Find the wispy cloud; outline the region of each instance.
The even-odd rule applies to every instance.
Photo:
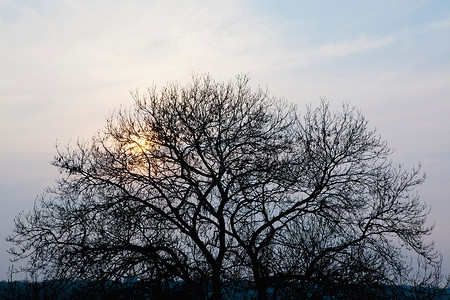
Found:
[[[450,29],[450,19],[445,19],[435,22],[433,22],[426,24],[427,29],[428,28],[437,29],[441,29],[445,30],[446,29]]]
[[[353,41],[336,44],[329,44],[324,46],[320,48],[317,52],[318,57],[335,57],[344,56],[355,53],[384,47],[384,46],[393,42],[393,38],[386,38],[378,39],[363,37]]]

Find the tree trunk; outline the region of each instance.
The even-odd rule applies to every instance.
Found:
[[[267,300],[267,294],[266,296],[267,288],[267,284],[264,280],[260,278],[259,280],[255,280],[255,283],[257,292],[257,296],[258,300]]]
[[[222,298],[222,285],[220,275],[220,268],[213,270],[212,277],[212,282],[211,280],[212,288],[212,294],[211,299],[214,300],[221,300]]]
[[[256,290],[257,292],[257,299],[260,300],[267,300],[267,294],[266,296],[267,287],[267,283],[265,279],[261,276],[259,265],[257,261],[254,261],[253,266],[253,272]]]

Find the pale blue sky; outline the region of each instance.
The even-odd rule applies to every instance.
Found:
[[[171,80],[188,82],[191,74],[208,72],[218,79],[227,80],[242,72],[252,76],[252,84],[266,86],[273,95],[285,98],[297,104],[301,113],[305,105],[326,96],[336,107],[344,100],[359,108],[370,122],[397,152],[393,156],[394,161],[409,166],[421,161],[429,179],[420,189],[422,200],[431,205],[430,224],[437,223],[433,238],[444,255],[444,272],[450,273],[450,86],[450,1],[267,1],[193,1],[162,0],[158,1],[35,0],[0,0],[0,238],[12,232],[14,216],[21,211],[31,209],[36,196],[48,185],[52,185],[59,174],[49,163],[52,159],[56,140],[64,144],[79,137],[88,138],[104,126],[106,116],[115,108],[133,103],[128,91],[135,88],[143,89],[154,83],[160,86]],[[7,243],[0,239],[0,280],[5,279],[8,265]]]

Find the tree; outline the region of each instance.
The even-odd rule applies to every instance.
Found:
[[[28,259],[30,269],[46,278],[63,278],[105,281],[132,278],[151,287],[153,295],[166,296],[178,287],[195,297],[203,295],[216,299],[246,283],[253,287],[261,300],[278,293],[298,292],[308,287],[319,295],[356,293],[358,289],[381,285],[404,284],[412,273],[402,251],[406,247],[418,254],[433,273],[439,272],[440,257],[424,239],[433,229],[424,225],[429,210],[419,200],[413,189],[425,180],[419,169],[408,171],[391,164],[388,159],[391,151],[377,133],[368,129],[366,120],[359,112],[344,105],[342,111],[333,111],[325,100],[316,108],[309,107],[303,117],[299,117],[295,107],[270,95],[261,89],[251,91],[247,76],[238,76],[236,82],[222,83],[205,76],[195,77],[191,85],[170,84],[158,92],[152,87],[145,96],[133,92],[135,107],[117,111],[108,119],[106,128],[89,142],[81,141],[62,150],[59,146],[53,164],[66,176],[44,194],[30,213],[17,216],[14,234],[8,239],[17,246],[11,251],[17,259]]]

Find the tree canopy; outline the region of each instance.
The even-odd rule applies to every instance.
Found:
[[[173,83],[159,90],[151,88],[143,95],[133,92],[134,106],[114,112],[107,121],[107,126],[89,141],[80,141],[74,146],[58,147],[53,164],[65,175],[37,201],[33,210],[16,218],[15,233],[8,239],[16,245],[11,251],[17,259],[29,259],[28,269],[48,279],[119,280],[130,278],[149,284],[162,295],[181,282],[192,297],[206,296],[217,299],[251,287],[259,298],[316,295],[356,295],[360,293],[380,293],[377,287],[412,285],[435,286],[440,280],[440,255],[424,239],[433,229],[425,224],[429,211],[414,189],[426,179],[420,168],[406,169],[392,163],[388,156],[393,152],[359,112],[345,103],[340,110],[333,110],[327,101],[321,101],[317,107],[308,106],[304,113],[299,113],[294,105],[272,96],[262,89],[251,90],[247,76],[240,76],[226,84],[203,74],[185,86]],[[408,249],[419,257],[419,269],[414,269],[405,254]]]

